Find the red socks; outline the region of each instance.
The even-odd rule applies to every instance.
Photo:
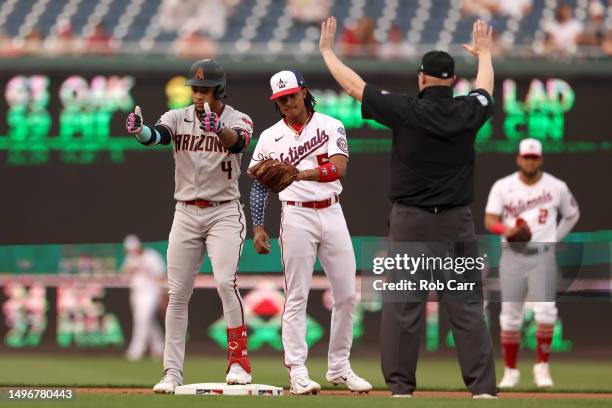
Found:
[[[536,363],[547,363],[549,359],[551,348],[552,339],[554,331],[554,324],[538,324],[536,334],[537,343],[536,354]]]
[[[251,373],[251,368],[247,353],[247,331],[246,324],[235,328],[227,328],[228,354],[228,363],[227,372],[228,372],[232,364],[238,363],[247,373]]]
[[[505,363],[505,367],[516,369],[518,351],[520,346],[520,331],[501,331],[501,340],[503,355]]]

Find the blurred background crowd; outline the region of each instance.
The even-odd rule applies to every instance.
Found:
[[[308,56],[317,51],[320,21],[328,15],[335,15],[340,22],[339,51],[347,57],[376,57],[386,59],[404,59],[414,57],[431,48],[452,50],[469,40],[473,21],[479,16],[494,25],[495,31],[495,54],[513,57],[612,57],[612,0],[427,0],[95,0],[1,0],[0,5],[0,57],[79,55],[85,54],[106,55],[126,54],[165,55],[191,59],[221,55]]]

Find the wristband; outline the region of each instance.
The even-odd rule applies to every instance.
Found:
[[[496,222],[491,228],[490,231],[498,235],[502,235],[505,233],[506,229],[505,225],[500,222]]]
[[[339,176],[336,164],[328,163],[325,165],[321,166],[317,168],[319,172],[320,177],[319,178],[319,182],[332,182],[338,180]]]

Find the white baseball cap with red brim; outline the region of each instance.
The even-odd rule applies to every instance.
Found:
[[[542,145],[540,141],[536,139],[530,138],[526,138],[521,141],[519,145],[519,155],[522,156],[538,156],[538,157],[542,156]]]
[[[291,71],[285,70],[287,71],[281,71],[272,76],[270,83],[272,93],[270,100],[276,99],[282,96],[295,93],[302,89],[305,85],[304,79],[299,72]]]

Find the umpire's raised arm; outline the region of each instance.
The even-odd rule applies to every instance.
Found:
[[[333,77],[348,94],[357,100],[362,101],[364,91],[366,83],[359,75],[341,61],[335,54],[333,50],[333,46],[337,25],[335,17],[332,16],[322,23],[319,48],[325,62]]]
[[[474,23],[473,28],[472,45],[463,44],[463,47],[472,54],[478,57],[478,71],[476,81],[476,88],[484,89],[491,95],[493,94],[494,82],[494,75],[491,52],[493,31],[492,27],[488,26],[481,20],[479,20]]]

